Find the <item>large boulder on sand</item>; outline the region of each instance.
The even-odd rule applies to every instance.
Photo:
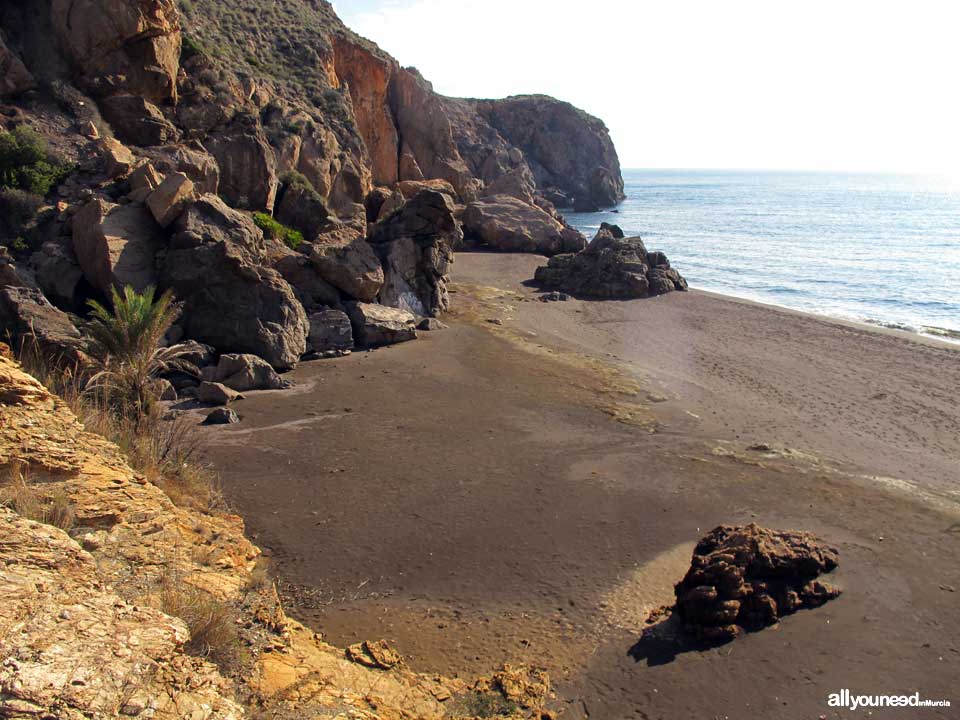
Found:
[[[38,350],[54,360],[78,361],[82,356],[83,341],[80,334],[67,315],[52,305],[39,289],[22,287],[7,286],[0,289],[0,333],[4,342],[9,342],[16,348],[23,346],[29,351]]]
[[[161,286],[172,289],[185,305],[182,316],[186,335],[225,352],[249,353],[260,356],[279,371],[293,367],[305,350],[308,325],[305,313],[289,284],[275,271],[265,266],[266,250],[263,235],[248,216],[232,209],[216,196],[204,196],[182,213],[173,226],[174,231],[161,273]]]
[[[548,255],[577,252],[585,248],[586,240],[578,231],[563,225],[556,219],[539,208],[507,195],[496,195],[491,197],[483,198],[469,204],[463,214],[463,230],[467,244],[484,245],[492,249],[510,252],[527,252]]]
[[[640,237],[625,237],[618,227],[604,224],[586,249],[576,254],[562,254],[550,258],[548,264],[537,269],[534,277],[545,289],[558,290],[582,297],[609,299],[638,298],[661,294],[675,290],[686,290],[687,284],[677,271],[670,267],[665,255],[659,252],[649,253]]]
[[[364,347],[372,347],[409,341],[417,338],[416,317],[407,311],[374,304],[354,302],[347,304],[346,308],[352,324],[354,337],[357,343]]]
[[[453,260],[452,247],[461,244],[463,234],[455,215],[455,208],[448,194],[426,188],[412,198],[397,212],[371,229],[369,242],[376,248],[384,269],[384,283],[378,295],[382,304],[403,309],[420,316],[434,316],[448,309],[449,303],[446,285],[448,272]]]
[[[220,383],[233,390],[240,392],[256,390],[274,390],[289,387],[289,383],[282,379],[267,362],[257,356],[249,354],[222,354],[216,366],[211,366],[203,369],[203,379],[215,383]]]
[[[107,295],[114,286],[121,287],[129,285],[141,293],[147,286],[156,284],[155,262],[157,253],[163,246],[163,239],[154,220],[146,209],[139,205],[116,205],[95,198],[83,206],[73,219],[73,249],[85,277],[91,285]]]
[[[783,616],[803,608],[817,607],[840,595],[840,590],[816,578],[838,566],[838,552],[809,533],[776,531],[751,524],[739,527],[719,526],[703,538],[695,548],[691,566],[684,579],[675,586],[676,603],[675,611],[686,631],[699,639],[709,641],[726,641],[737,637],[742,629],[753,630],[774,624]]]
[[[332,309],[326,309],[309,315],[310,329],[308,340],[308,351],[319,354],[330,353],[344,353],[353,349],[354,343],[352,325],[349,317],[343,311]]]

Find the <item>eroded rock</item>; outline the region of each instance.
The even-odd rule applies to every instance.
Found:
[[[347,313],[352,323],[354,338],[359,345],[366,347],[373,347],[398,343],[417,339],[416,317],[407,311],[369,303],[353,302],[347,304]]]
[[[466,242],[484,245],[492,249],[510,252],[527,252],[548,255],[577,252],[586,247],[586,241],[578,231],[563,225],[557,220],[539,208],[507,195],[498,195],[477,200],[469,204],[463,214],[463,228]]]
[[[676,603],[675,610],[685,630],[696,638],[709,641],[726,641],[737,637],[744,630],[755,630],[774,624],[782,617],[803,608],[817,607],[840,595],[839,589],[818,579],[822,574],[831,572],[839,563],[837,550],[808,533],[772,530],[751,524],[746,526],[720,526],[703,538],[695,548],[691,567],[682,581],[675,586]]]

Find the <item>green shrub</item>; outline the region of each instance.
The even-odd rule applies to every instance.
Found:
[[[282,241],[289,247],[294,250],[298,249],[305,239],[300,231],[288,227],[279,222],[269,214],[262,212],[255,212],[253,215],[254,222],[269,238]]]
[[[26,125],[17,126],[12,132],[0,132],[0,187],[21,190],[44,197],[74,169],[71,165],[61,162],[48,151],[45,141],[33,130]]]

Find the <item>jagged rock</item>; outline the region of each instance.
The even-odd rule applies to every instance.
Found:
[[[34,88],[36,84],[34,77],[27,69],[21,59],[7,46],[3,34],[0,32],[0,97],[15,96]]]
[[[317,268],[323,279],[349,296],[361,301],[370,302],[376,298],[384,282],[384,273],[380,262],[372,246],[361,236],[349,229],[338,235],[327,235],[333,242],[312,242],[307,249],[308,256]]]
[[[208,425],[234,424],[239,423],[241,419],[238,413],[234,410],[227,408],[217,408],[212,411],[206,416],[203,424]]]
[[[156,148],[151,148],[144,150],[144,154],[150,157],[152,163],[160,173],[165,174],[176,172],[182,172],[194,183],[196,192],[200,194],[216,194],[219,188],[220,174],[216,159],[199,142],[194,140],[188,145],[175,145]]]
[[[368,194],[364,201],[368,225],[376,222],[380,216],[380,212],[385,202],[390,199],[395,191],[383,186],[379,186],[372,189]]]
[[[737,637],[742,629],[755,630],[776,623],[779,618],[805,607],[817,607],[840,595],[840,590],[817,579],[821,574],[830,572],[838,565],[838,552],[809,533],[776,531],[750,524],[746,526],[720,526],[703,538],[695,548],[691,568],[674,589],[677,600],[675,610],[686,631],[699,639],[710,641],[726,641]]]
[[[8,286],[0,289],[0,335],[14,347],[25,345],[29,351],[35,348],[52,358],[59,360],[76,361],[82,358],[83,341],[80,334],[67,315],[52,305],[39,289]]]
[[[383,222],[389,220],[393,215],[401,210],[406,201],[401,192],[395,190],[382,204],[376,219],[377,222]]]
[[[174,0],[142,0],[132,3],[121,0],[53,0],[51,10],[54,30],[61,45],[90,86],[119,83],[125,91],[154,102],[176,99],[181,41],[179,16]]]
[[[275,155],[258,121],[254,118],[249,120],[242,119],[234,122],[227,130],[214,136],[209,143],[209,150],[216,159],[220,173],[219,193],[231,207],[272,212],[278,186]]]
[[[536,187],[534,178],[532,173],[526,165],[522,165],[501,175],[485,187],[482,194],[483,197],[490,197],[498,195],[504,195],[512,197],[530,206],[536,205]]]
[[[97,141],[104,172],[108,178],[113,179],[126,175],[133,167],[136,161],[135,157],[127,147],[114,138],[101,138]]]
[[[299,230],[307,240],[315,240],[322,230],[330,228],[331,214],[321,196],[311,188],[300,185],[287,185],[284,189],[276,213],[277,218],[281,223]]]
[[[320,354],[332,352],[344,352],[352,350],[354,345],[352,325],[349,317],[342,311],[331,309],[327,309],[309,315],[310,329],[308,340],[308,352]]]
[[[132,172],[128,178],[128,183],[132,191],[147,190],[152,191],[158,187],[163,181],[163,177],[150,162],[145,162],[140,165]]]
[[[243,395],[221,383],[205,381],[201,382],[197,390],[197,398],[201,403],[216,405],[226,405],[236,400],[243,399]]]
[[[552,257],[546,265],[536,269],[535,279],[548,289],[556,289],[576,296],[596,298],[638,298],[661,294],[674,290],[686,290],[686,282],[676,271],[668,267],[659,266],[652,268],[648,264],[650,256],[640,237],[623,238],[619,227],[604,224],[586,249],[577,254],[565,254]],[[658,260],[660,254],[652,255]]]
[[[174,222],[193,199],[194,195],[194,186],[184,173],[170,173],[163,181],[146,199],[146,204],[156,221],[162,228],[166,228]]]
[[[346,651],[347,657],[353,662],[373,668],[388,670],[400,664],[402,660],[398,652],[389,646],[385,640],[378,641],[366,641],[349,646]]]
[[[173,226],[175,233],[171,239],[161,275],[161,286],[172,289],[185,306],[182,316],[186,335],[226,352],[248,352],[263,358],[279,371],[293,367],[305,350],[308,327],[305,313],[292,288],[275,270],[265,267],[266,253],[263,235],[248,216],[232,209],[216,196],[204,196],[183,212]]]
[[[376,248],[384,269],[384,283],[379,293],[380,303],[403,309],[420,316],[433,316],[447,310],[449,306],[446,282],[453,255],[451,248],[461,244],[464,235],[455,217],[455,208],[449,196],[431,189],[424,189],[383,222],[371,228],[370,241]]]
[[[233,390],[240,392],[256,390],[274,390],[287,388],[291,385],[279,376],[267,362],[257,356],[249,354],[225,354],[220,357],[218,366],[205,368],[204,377],[212,382],[220,383]]]
[[[216,353],[215,347],[192,340],[187,340],[182,342],[178,343],[179,347],[178,358],[198,368],[204,367],[212,363]]]
[[[584,248],[587,242],[578,231],[563,225],[538,207],[527,204],[511,196],[499,195],[481,199],[469,204],[463,214],[463,230],[467,242],[487,246],[493,249],[511,252],[530,252],[548,255],[576,252]]]
[[[0,246],[0,287],[9,286],[32,288],[38,287],[33,271],[29,266],[16,262],[12,256],[8,254],[8,249],[4,246]]]
[[[130,285],[139,292],[156,283],[155,259],[164,242],[153,219],[145,208],[135,205],[118,206],[95,198],[83,206],[73,219],[73,250],[88,282],[104,294],[109,294],[111,288]]]
[[[104,118],[109,122],[119,139],[126,143],[141,146],[154,146],[176,141],[179,137],[179,133],[173,124],[166,119],[158,107],[137,95],[116,95],[101,99],[98,103]]]
[[[346,312],[352,322],[354,339],[361,347],[372,347],[398,343],[416,339],[416,317],[407,311],[380,305],[357,302],[347,303]]]

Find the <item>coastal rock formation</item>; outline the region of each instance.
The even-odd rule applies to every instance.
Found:
[[[459,246],[463,238],[463,233],[455,217],[455,207],[449,195],[432,189],[422,189],[397,212],[371,228],[369,240],[376,250],[384,268],[384,282],[379,292],[380,303],[402,309],[420,316],[434,316],[448,310],[449,302],[446,286],[448,272],[453,260],[452,247]]]
[[[276,271],[265,266],[266,248],[262,233],[247,215],[231,209],[216,196],[204,196],[184,212],[176,222],[161,274],[161,286],[171,288],[184,303],[183,326],[188,337],[210,344],[222,351],[245,352],[260,356],[278,370],[289,369],[295,365],[305,350],[308,325],[305,312],[290,286]]]
[[[817,607],[840,595],[839,589],[818,579],[820,575],[831,572],[838,565],[838,552],[809,533],[776,531],[750,524],[742,527],[720,526],[703,538],[695,548],[691,567],[682,581],[675,586],[676,603],[675,610],[687,632],[699,639],[710,641],[726,641],[736,638],[743,629],[754,630],[774,624],[782,617],[803,608]]]
[[[409,341],[417,338],[416,317],[407,311],[368,303],[353,302],[347,304],[347,314],[351,320],[355,342],[364,347],[375,347]]]
[[[354,345],[352,325],[348,315],[340,310],[326,309],[309,315],[310,329],[308,340],[308,352],[319,354],[332,353],[344,353],[352,350]]]
[[[586,240],[578,231],[565,226],[539,208],[507,195],[498,195],[477,200],[469,204],[463,214],[464,241],[469,245],[483,245],[492,249],[510,252],[528,252],[549,255],[578,252],[586,246]]]
[[[547,264],[536,269],[535,278],[546,289],[563,291],[579,297],[609,299],[640,298],[688,288],[686,282],[671,266],[662,252],[648,252],[640,237],[625,238],[619,227],[604,224],[585,250],[576,254],[563,254],[552,257]]]

